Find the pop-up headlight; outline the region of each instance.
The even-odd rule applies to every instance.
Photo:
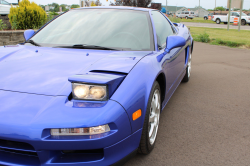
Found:
[[[73,99],[80,100],[99,100],[97,101],[107,100],[108,96],[107,90],[107,86],[103,85],[92,85],[88,84],[72,83],[72,91]]]

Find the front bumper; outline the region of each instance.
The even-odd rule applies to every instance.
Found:
[[[121,105],[114,101],[110,100],[105,103],[85,103],[68,101],[66,96],[47,96],[12,92],[4,91],[0,91],[0,97],[1,101],[0,106],[0,165],[43,165],[110,165],[118,161],[136,149],[139,145],[141,131],[139,130],[132,134],[130,122],[127,114]],[[55,128],[71,128],[92,127],[105,124],[109,124],[111,131],[106,133],[89,136],[61,136],[59,137],[50,135],[50,129]]]
[[[41,166],[58,165],[62,165],[66,166],[77,165],[98,166],[103,165],[101,166],[112,165],[118,162],[127,156],[137,149],[140,140],[141,130],[138,131],[124,139],[115,144],[108,147],[103,148],[103,152],[96,153],[90,152],[83,153],[84,151],[81,153],[64,153],[59,150],[52,150],[46,149],[38,151],[35,151],[35,153],[26,154],[15,151],[8,151],[0,150],[0,164],[10,166],[8,165],[15,166],[22,166],[20,165],[30,166],[43,165]],[[60,142],[62,147],[68,144],[64,142]],[[85,143],[83,142],[78,142],[78,144]],[[74,147],[71,148],[74,149]]]

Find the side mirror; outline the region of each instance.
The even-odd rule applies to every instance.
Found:
[[[35,33],[35,31],[30,29],[31,30],[26,30],[24,33],[24,37],[26,41],[30,39]]]
[[[182,47],[186,45],[186,41],[183,37],[177,36],[168,36],[166,40],[166,47],[165,51],[168,53],[173,49],[178,47]]]

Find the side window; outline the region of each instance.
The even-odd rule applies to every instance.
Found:
[[[152,11],[152,16],[156,31],[157,39],[158,46],[161,46],[162,48],[166,47],[166,41],[167,37],[174,34],[171,24],[169,22],[160,12],[156,11]]]
[[[189,12],[185,12],[185,14],[189,14]]]

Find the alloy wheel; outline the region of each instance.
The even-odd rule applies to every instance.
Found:
[[[158,89],[156,89],[152,98],[150,110],[150,114],[148,126],[149,141],[151,145],[153,145],[156,139],[159,123],[160,115],[160,93]]]

